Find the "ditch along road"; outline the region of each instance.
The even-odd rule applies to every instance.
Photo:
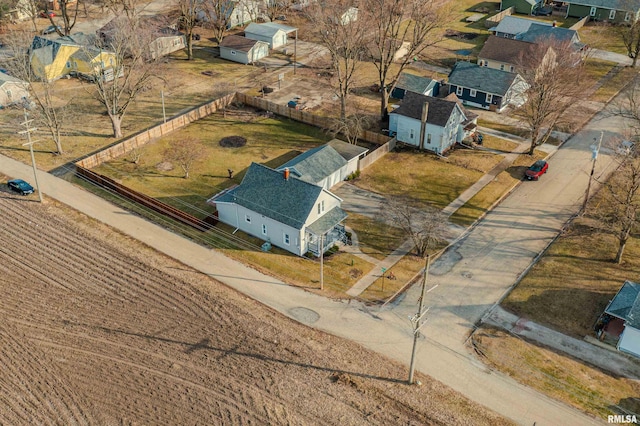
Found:
[[[524,182],[502,203],[438,260],[431,265],[429,286],[438,286],[425,298],[425,307],[431,307],[423,333],[428,337],[420,339],[417,348],[416,369],[437,379],[475,401],[522,425],[573,425],[598,424],[602,422],[519,384],[505,375],[491,370],[470,354],[464,344],[473,327],[514,283],[558,232],[570,216],[579,209],[586,188],[591,162],[590,146],[605,126],[620,129],[621,124],[614,120],[594,121],[581,133],[567,142],[550,161],[550,171],[539,182]],[[45,198],[51,197],[103,222],[196,269],[211,276],[293,319],[310,326],[353,341],[408,365],[412,349],[413,335],[409,317],[415,314],[420,285],[410,289],[400,302],[380,309],[367,307],[356,301],[349,302],[331,300],[288,285],[159,227],[53,175],[39,171],[38,180]],[[33,170],[29,166],[0,155],[0,173],[33,181]],[[612,168],[610,158],[603,154],[598,158],[596,178]]]

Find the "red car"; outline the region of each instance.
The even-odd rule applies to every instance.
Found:
[[[526,170],[525,175],[528,180],[538,180],[540,176],[541,176],[548,171],[548,163],[543,160],[538,160],[531,166]]]
[[[51,18],[55,17],[55,13],[52,11],[41,11],[40,13],[40,17],[45,18]]]

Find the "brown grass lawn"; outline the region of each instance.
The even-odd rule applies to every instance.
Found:
[[[608,415],[615,413],[624,413],[616,405],[630,412],[640,413],[640,385],[637,381],[613,376],[583,363],[543,347],[536,346],[503,331],[490,328],[483,328],[474,334],[473,343],[485,362],[528,386],[535,388],[553,398],[574,406],[601,419],[606,419]]]
[[[527,154],[521,154],[516,159],[506,170],[498,174],[495,179],[483,188],[453,214],[449,219],[454,223],[464,226],[470,226],[479,218],[485,214],[495,203],[523,179],[526,168],[530,166],[535,161],[544,157],[544,153],[536,149],[534,157]]]
[[[592,328],[597,318],[603,311],[609,301],[627,279],[636,280],[640,272],[640,241],[634,237],[627,246],[623,265],[617,265],[612,262],[617,249],[617,243],[612,235],[603,233],[597,229],[597,222],[589,218],[580,218],[573,223],[569,230],[556,241],[503,303],[504,307],[515,313],[579,338],[592,333]]]
[[[205,211],[212,211],[205,202],[208,197],[234,184],[240,183],[248,166],[254,161],[273,167],[277,167],[300,153],[326,142],[330,138],[319,129],[284,118],[268,117],[261,112],[248,109],[228,111],[225,118],[222,113],[216,113],[144,146],[140,163],[137,167],[126,158],[121,158],[97,167],[95,171],[118,180],[125,185],[153,197],[158,198],[178,208],[184,209],[184,203],[194,204],[196,208]],[[175,163],[173,170],[165,171],[157,167],[164,162],[164,152],[168,145],[188,136],[201,142],[202,156],[193,166],[188,180],[182,178],[183,174],[179,166]],[[224,136],[243,136],[247,141],[245,146],[236,148],[222,147],[219,143]],[[233,169],[234,175],[233,179],[228,178],[227,169]]]
[[[597,90],[590,98],[590,100],[598,102],[609,102],[614,96],[618,94],[620,90],[636,76],[638,72],[636,69],[629,67],[625,67],[616,75]]]
[[[362,252],[374,258],[381,260],[385,258],[403,243],[405,236],[401,230],[369,217],[354,213],[350,213],[345,222],[346,225],[352,228],[358,239],[359,243],[359,247]]]
[[[442,209],[461,194],[466,189],[503,158],[499,155],[484,153],[479,151],[457,150],[451,153],[448,160],[441,159],[434,155],[409,149],[402,149],[398,151],[389,153],[382,159],[363,171],[359,179],[355,180],[354,184],[361,188],[382,194],[401,196],[405,196],[419,203],[428,203]]]
[[[609,51],[626,55],[627,54],[627,50],[618,31],[619,27],[598,23],[588,23],[578,31],[581,41],[593,48]]]
[[[381,269],[376,270],[378,277],[375,282],[359,295],[359,299],[375,302],[385,301],[407,285],[410,281],[414,279],[420,271],[425,267],[425,260],[412,254],[408,254],[402,258],[399,262],[389,269],[383,274]],[[395,279],[389,279],[390,274],[394,275]],[[385,278],[381,278],[384,274]]]

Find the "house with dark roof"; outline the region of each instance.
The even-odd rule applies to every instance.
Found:
[[[626,281],[615,296],[608,304],[604,312],[608,319],[615,319],[623,321],[624,327],[617,344],[617,349],[634,355],[640,357],[640,284],[630,281]]]
[[[640,18],[640,0],[563,0],[568,5],[565,17],[583,18],[587,16],[596,21],[606,21],[616,23],[632,22]]]
[[[405,72],[402,72],[399,77],[395,87],[390,96],[395,99],[403,99],[406,92],[411,92],[424,95],[437,97],[439,93],[439,82],[429,78],[416,75]]]
[[[308,182],[312,183],[329,190],[336,184],[346,179],[352,173],[358,169],[358,159],[366,153],[368,149],[335,139],[330,142],[301,154],[277,168],[280,172],[288,169],[292,175]]]
[[[225,37],[219,45],[221,58],[245,64],[251,64],[269,55],[269,46],[267,42],[249,39],[245,37],[234,35],[230,35]]]
[[[276,23],[270,22],[260,24],[251,22],[245,29],[245,37],[249,39],[263,41],[268,43],[271,49],[275,49],[287,44],[289,34],[293,33],[298,30],[296,28]]]
[[[515,13],[525,14],[529,15],[533,14],[534,9],[543,5],[543,0],[501,0],[500,10],[504,10],[513,6]]]
[[[510,16],[505,16],[497,26],[490,29],[489,31],[496,36],[509,39],[514,39],[531,43],[538,43],[542,41],[554,40],[559,43],[571,43],[575,45],[580,49],[585,46],[581,42],[577,31],[572,29],[559,27],[554,24],[550,24],[545,22]]]
[[[510,39],[498,37],[494,35],[490,35],[479,54],[477,62],[479,66],[486,67],[502,71],[515,72],[517,66],[520,60],[524,59],[532,49],[533,45],[531,43],[515,39]]]
[[[391,112],[389,116],[389,135],[395,135],[398,141],[426,150],[442,154],[469,135],[475,130],[478,116],[467,111],[460,102],[453,99],[443,99],[407,92],[399,108]]]
[[[324,188],[299,177],[289,169],[275,170],[257,163],[252,163],[240,184],[219,193],[207,201],[216,207],[219,220],[235,228],[297,255],[302,256],[309,252],[317,256],[324,252],[343,239],[345,234],[342,223],[348,215],[341,209],[341,199]]]
[[[517,73],[513,73],[482,66],[468,62],[457,62],[448,77],[449,93],[455,93],[465,106],[472,106],[498,112],[502,111],[509,105],[520,106],[525,102],[526,82]]]

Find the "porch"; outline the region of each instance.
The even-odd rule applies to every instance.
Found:
[[[321,236],[313,234],[309,234],[308,252],[312,253],[315,256],[320,256],[320,254],[325,252],[338,242],[344,242],[346,239],[346,233],[344,225],[340,224],[337,224],[321,237]],[[322,239],[322,247],[320,247],[321,241]]]

